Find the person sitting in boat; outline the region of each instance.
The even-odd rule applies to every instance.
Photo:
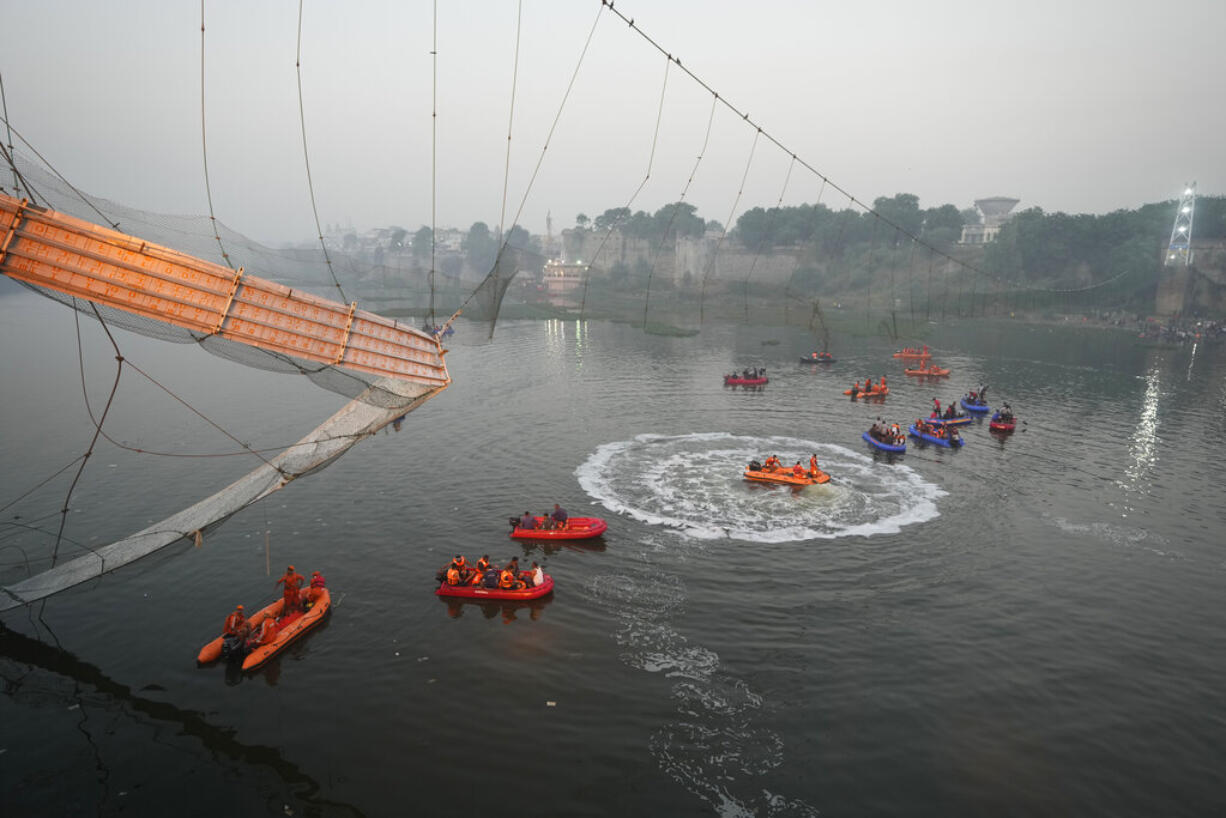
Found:
[[[762,468],[762,471],[770,472],[778,470],[781,468],[781,463],[776,455],[770,455],[765,461]]]
[[[536,523],[530,512],[526,510],[521,517],[518,524],[520,528],[531,530],[536,527]]]
[[[553,529],[553,522],[548,511],[545,511],[540,517],[539,529],[548,530]]]
[[[471,566],[467,563],[466,558],[462,555],[456,555],[448,566],[448,570],[454,569],[457,572],[459,581],[457,584],[468,584],[473,570]]]
[[[455,568],[453,564],[448,567],[445,573],[445,583],[449,586],[458,586],[462,584],[460,572]]]
[[[527,586],[524,582],[516,579],[516,572],[507,568],[500,572],[498,583],[498,588],[504,590],[521,589]]]
[[[999,421],[1006,423],[1012,423],[1014,418],[1011,408],[1009,404],[1003,403],[999,412]]]
[[[296,573],[293,565],[289,565],[284,575],[275,582],[279,585],[284,585],[283,592],[283,598],[284,602],[282,610],[283,616],[299,608],[300,600],[300,589],[306,578]]]
[[[959,416],[953,403],[950,403],[947,407],[942,417],[947,420],[953,419],[957,419]]]
[[[894,445],[900,445],[905,439],[899,424],[895,423],[891,428]]]
[[[246,622],[246,615],[243,611],[243,605],[236,605],[233,613],[226,617],[226,624],[222,625],[222,634],[224,643],[242,644],[251,629],[251,625]]]
[[[561,508],[559,504],[555,503],[553,511],[550,516],[554,524],[554,528],[563,529],[567,528],[568,515],[565,509]]]
[[[482,580],[482,585],[486,588],[498,588],[500,573],[499,569],[490,566],[484,573]]]
[[[535,587],[543,582],[543,576],[540,568],[537,562],[533,561],[529,569],[520,573],[519,577],[524,583],[526,587]]]
[[[519,561],[518,556],[513,556],[504,566],[503,570],[510,570],[514,575],[518,575],[519,571]]]
[[[805,475],[805,471],[801,464],[800,460],[796,461],[792,470],[793,474],[796,478],[803,478]]]
[[[482,575],[491,567],[490,559],[488,554],[481,557],[475,564],[476,572]]]
[[[251,633],[247,641],[247,648],[250,650],[269,644],[275,640],[280,628],[276,620],[273,616],[267,616],[262,621],[258,627]]]

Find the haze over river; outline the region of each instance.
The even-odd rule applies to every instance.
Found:
[[[0,797],[5,815],[241,815],[1202,816],[1226,814],[1226,466],[1226,355],[1221,348],[1153,348],[1119,332],[1017,325],[932,327],[926,340],[953,376],[934,384],[904,377],[894,341],[834,338],[835,365],[799,364],[813,337],[794,329],[710,325],[694,338],[658,337],[612,322],[502,322],[491,343],[483,326],[460,322],[447,359],[455,384],[402,422],[207,533],[202,547],[185,543],[32,608],[3,614],[0,636]],[[2,443],[0,571],[12,583],[40,551],[26,525],[55,533],[68,478],[13,503],[86,450],[94,430],[84,407],[73,312],[22,292],[0,298]],[[345,402],[299,378],[266,374],[184,347],[116,333],[123,356],[243,442],[257,448],[287,446]],[[101,440],[72,498],[65,537],[96,548],[202,498],[256,465],[252,457],[190,458],[131,454]],[[327,623],[251,676],[193,661],[234,605],[270,602],[285,564],[325,573],[336,604]],[[105,428],[113,438],[149,452],[220,452],[238,447],[127,365]],[[992,436],[983,421],[965,428],[963,450],[914,446],[894,459],[872,452],[859,436],[877,416],[904,424],[986,382],[991,404],[1008,401],[1023,422],[1011,437]],[[449,603],[435,596],[434,572],[454,554],[540,561],[557,582],[553,597],[529,604]],[[548,547],[509,540],[506,517],[553,506],[610,521],[602,539]],[[787,465],[815,454],[833,482],[796,491],[743,481],[747,461],[776,453]],[[114,352],[95,321],[80,322],[91,408],[97,417],[115,374]],[[892,391],[884,403],[851,402],[840,393],[858,379],[884,374]],[[771,382],[761,391],[723,387],[722,373],[765,365]]]

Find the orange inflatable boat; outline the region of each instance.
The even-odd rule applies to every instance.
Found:
[[[308,611],[295,611],[284,617],[280,616],[284,603],[284,598],[279,598],[246,620],[253,630],[264,622],[270,616],[277,619],[277,631],[273,640],[250,651],[244,658],[242,664],[242,670],[252,670],[259,666],[320,623],[330,609],[330,594],[327,588],[321,588],[322,594]],[[225,636],[220,636],[204,646],[198,654],[197,661],[201,664],[210,663],[222,657]]]
[[[803,486],[826,483],[830,481],[830,476],[819,469],[813,477],[806,471],[803,476],[798,477],[789,469],[771,471],[755,470],[748,467],[744,473],[744,478],[752,481],[776,483],[797,486]]]

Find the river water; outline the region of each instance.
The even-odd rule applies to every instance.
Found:
[[[1226,357],[1220,349],[1144,347],[1125,334],[1055,326],[931,326],[925,339],[954,376],[938,384],[905,378],[888,339],[848,340],[830,367],[799,364],[812,338],[792,329],[712,325],[693,337],[660,337],[608,322],[503,322],[490,342],[481,326],[461,323],[447,359],[456,383],[403,422],[209,532],[200,548],[186,543],[31,609],[5,613],[0,638],[0,789],[6,815],[470,815],[1026,815],[1195,816],[1226,814],[1226,508],[1220,452],[1226,444]],[[92,432],[81,380],[98,415],[115,374],[114,351],[95,323],[81,321],[81,357],[71,311],[21,293],[0,298],[3,486],[0,569],[13,582],[56,528],[72,469],[52,477],[88,447]],[[118,333],[126,364],[106,426],[113,438],[146,452],[218,454],[238,447],[152,382],[160,383],[241,441],[260,448],[290,443],[344,402],[299,379],[250,370],[195,350]],[[72,496],[64,553],[124,536],[200,498],[254,466],[249,457],[177,457],[131,453],[101,441]],[[327,623],[252,676],[193,662],[234,604],[270,602],[285,563],[326,574],[336,605]],[[901,458],[872,453],[859,436],[877,415],[902,424],[982,383],[1020,415],[1019,431],[1002,438],[973,423],[961,451],[911,447]],[[554,596],[531,604],[449,603],[434,596],[433,573],[455,553],[540,561],[557,582]],[[508,539],[506,517],[554,504],[610,521],[600,540],[547,547]],[[788,464],[815,454],[833,482],[796,491],[744,482],[739,473],[749,459],[775,453]],[[885,403],[853,403],[840,393],[855,380],[884,373],[892,390]],[[771,383],[759,391],[723,387],[723,372],[766,365]]]

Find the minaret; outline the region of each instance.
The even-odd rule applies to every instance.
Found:
[[[546,230],[547,230],[545,246],[545,253],[548,260],[552,259],[554,255],[552,224],[551,212],[547,210],[546,223]]]

